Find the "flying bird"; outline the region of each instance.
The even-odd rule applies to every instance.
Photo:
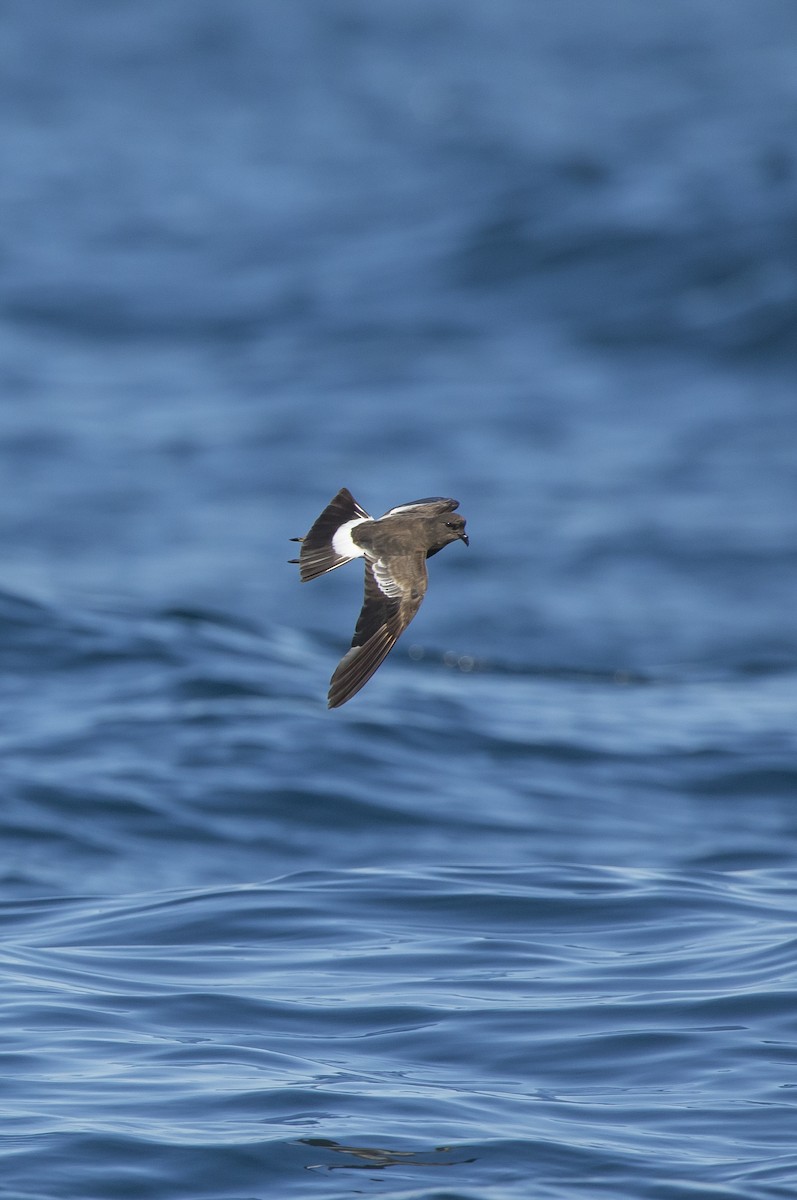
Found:
[[[348,489],[342,488],[319,516],[305,537],[291,539],[301,543],[300,557],[289,561],[299,563],[301,582],[309,581],[361,556],[365,561],[365,592],[352,643],[333,674],[328,695],[328,706],[333,709],[347,702],[369,680],[418,611],[428,586],[426,559],[457,539],[468,545],[465,519],[455,512],[460,503],[452,498],[430,497],[394,507],[375,520],[354,499]]]

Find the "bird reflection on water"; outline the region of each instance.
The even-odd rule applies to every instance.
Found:
[[[406,1151],[340,1144],[334,1140],[321,1138],[304,1138],[299,1141],[304,1145],[330,1150],[336,1153],[350,1155],[362,1161],[352,1162],[337,1162],[310,1164],[306,1169],[310,1170],[361,1169],[382,1170],[388,1167],[397,1165],[432,1166],[436,1167],[462,1165],[474,1162],[475,1158],[460,1159],[420,1157],[430,1152]],[[447,1146],[438,1146],[431,1151],[432,1155],[443,1155],[452,1153],[452,1148]]]

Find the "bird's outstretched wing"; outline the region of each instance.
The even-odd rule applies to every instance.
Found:
[[[459,502],[455,499],[443,497],[428,497],[396,506],[387,511],[383,516],[390,516],[402,513],[411,513],[423,511],[429,515],[456,510],[459,506]]]
[[[394,646],[398,638],[418,611],[426,590],[427,578],[424,553],[419,553],[391,559],[389,568],[384,559],[366,555],[364,601],[356,626],[351,648],[343,658],[332,677],[328,697],[329,708],[341,706],[364,686]]]

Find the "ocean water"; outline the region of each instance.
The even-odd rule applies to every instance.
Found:
[[[0,45],[4,169],[0,177],[0,795],[0,1196],[13,1200],[332,1200],[360,1196],[418,1200],[790,1200],[797,1192],[797,176],[797,13],[789,0],[530,4],[526,1],[332,2],[8,0]],[[374,514],[421,495],[458,497],[472,539],[433,558],[424,608],[368,687],[340,711],[325,709],[328,678],[350,641],[363,589],[359,565],[300,586],[290,545],[342,485]]]

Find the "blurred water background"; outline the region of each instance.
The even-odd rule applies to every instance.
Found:
[[[791,0],[405,1],[5,0],[0,41],[0,377],[0,795],[3,1086],[0,1196],[23,1200],[175,1200],[374,1196],[434,1200],[773,1199],[797,1194],[796,692],[797,435],[797,10]],[[432,560],[430,593],[414,625],[363,693],[337,713],[325,710],[327,680],[351,636],[363,586],[359,566],[300,587],[289,546],[344,484],[372,513],[430,493],[458,497],[472,538]]]

